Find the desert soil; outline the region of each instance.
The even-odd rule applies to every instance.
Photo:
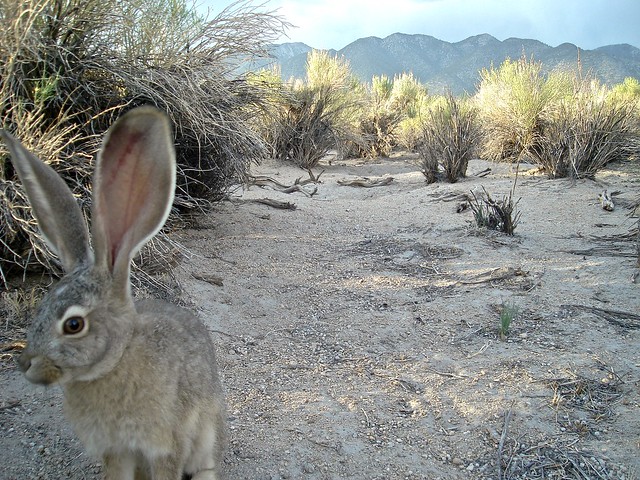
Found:
[[[518,479],[551,478],[640,479],[640,282],[635,239],[623,238],[637,224],[628,207],[638,200],[640,169],[631,163],[611,166],[592,180],[550,180],[542,175],[520,173],[515,193],[521,217],[514,236],[476,228],[471,210],[456,211],[464,196],[484,189],[499,200],[511,190],[515,173],[511,167],[475,160],[469,166],[468,177],[454,184],[426,184],[416,164],[405,155],[386,159],[323,162],[313,173],[323,172],[317,184],[304,186],[313,196],[261,188],[238,188],[231,197],[193,225],[172,235],[190,252],[173,273],[179,284],[179,300],[197,312],[210,328],[217,345],[228,406],[230,442],[224,468],[228,479]],[[0,368],[0,479],[99,479],[100,462],[86,456],[62,415],[60,390],[29,385],[15,367],[16,351],[7,346],[24,332],[11,323],[10,307],[5,304],[0,341],[4,346]],[[308,172],[269,161],[253,171],[289,185]],[[504,305],[518,308],[506,337],[497,332]],[[362,178],[394,180],[372,189],[338,184]],[[615,194],[616,210],[603,211],[597,197],[605,188]],[[252,201],[265,198],[296,204],[296,210],[283,210]],[[487,177],[474,175],[490,167]]]

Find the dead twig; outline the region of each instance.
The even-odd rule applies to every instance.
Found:
[[[504,420],[503,427],[499,442],[497,454],[497,470],[498,468],[497,476],[498,480],[502,480],[503,476],[502,467],[502,461],[504,445],[506,439],[508,434],[509,424],[511,419],[512,413],[512,406],[504,415]]]
[[[212,285],[219,286],[223,286],[223,278],[216,275],[212,275],[192,273],[193,277],[198,280],[203,281]]]
[[[572,305],[562,305],[561,308],[568,310],[577,310],[592,313],[615,325],[628,329],[640,329],[640,315],[634,313],[616,310],[606,309],[590,306],[570,304]]]
[[[293,185],[285,185],[269,177],[263,176],[258,176],[250,179],[247,183],[249,185],[257,185],[255,186],[270,188],[279,192],[288,194],[298,192],[302,193],[307,196],[310,197],[317,193],[317,186],[314,186],[311,190],[304,187],[311,182],[306,181],[300,182],[298,178]]]
[[[21,340],[17,340],[19,341],[12,341],[7,343],[1,344],[0,345],[0,352],[21,352],[26,346],[26,342]]]
[[[434,369],[432,368],[428,368],[426,369],[438,375],[451,378],[458,379],[464,379],[469,377],[467,375],[463,375],[446,372],[442,372]]]
[[[491,168],[487,168],[479,172],[473,174],[473,176],[482,178],[483,177],[487,176],[492,173],[492,169]]]
[[[461,280],[456,283],[466,285],[470,285],[507,280],[516,277],[524,277],[528,276],[528,273],[519,268],[509,267],[500,267],[483,272],[477,275],[472,280]]]
[[[16,401],[11,401],[4,405],[0,405],[0,411],[11,409],[20,405],[22,401],[18,400],[14,400]]]
[[[288,202],[284,202],[266,198],[256,199],[250,201],[266,205],[276,209],[295,210],[298,208],[295,204]]]
[[[315,184],[320,183],[320,179],[321,175],[326,171],[322,170],[316,177],[310,168],[307,171],[309,175],[309,179],[302,180],[302,177],[297,178],[293,184],[304,185],[311,183]]]
[[[354,186],[366,188],[370,188],[375,187],[384,186],[388,185],[393,182],[394,178],[392,177],[382,177],[384,178],[371,179],[367,178],[352,180],[353,181],[343,180],[338,180],[338,184],[342,186]]]

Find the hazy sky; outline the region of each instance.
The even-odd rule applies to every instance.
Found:
[[[477,34],[488,33],[501,40],[511,37],[537,39],[553,47],[567,41],[587,50],[610,44],[628,43],[640,48],[640,0],[269,0],[260,9],[275,10],[298,28],[288,30],[288,37],[283,37],[279,42],[298,41],[318,49],[340,49],[358,38],[373,36],[383,38],[393,33],[425,34],[450,42],[456,42]],[[233,2],[222,0],[199,0],[198,4],[216,14]],[[252,5],[262,5],[263,1],[257,0]]]

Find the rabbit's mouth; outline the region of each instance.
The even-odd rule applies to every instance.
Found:
[[[27,379],[32,383],[44,385],[49,385],[60,381],[62,374],[62,369],[56,365],[48,358],[41,356],[34,356],[24,351],[23,354],[19,357],[18,362],[19,367]]]

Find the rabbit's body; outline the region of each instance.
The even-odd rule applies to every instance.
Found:
[[[216,469],[221,459],[224,441],[224,404],[220,396],[221,388],[216,369],[216,359],[208,330],[187,311],[166,303],[149,300],[136,305],[137,310],[135,327],[118,363],[102,377],[88,381],[70,381],[64,385],[66,414],[88,452],[99,457],[113,456],[118,457],[136,453],[148,461],[154,458],[177,456],[175,465],[184,465],[184,472],[192,474],[203,468]],[[167,378],[173,379],[169,384]]]
[[[103,459],[106,480],[180,480],[186,475],[195,480],[218,480],[225,442],[225,409],[213,343],[205,325],[187,310],[157,300],[133,301],[130,290],[130,263],[133,256],[163,225],[171,207],[175,185],[175,157],[168,118],[153,108],[141,107],[126,114],[109,129],[98,157],[94,179],[91,231],[95,253],[89,248],[89,233],[78,205],[69,189],[54,171],[27,151],[9,134],[2,132],[45,238],[59,256],[67,274],[46,296],[36,312],[19,364],[28,380],[41,384],[60,384],[64,390],[65,413],[88,451]]]

